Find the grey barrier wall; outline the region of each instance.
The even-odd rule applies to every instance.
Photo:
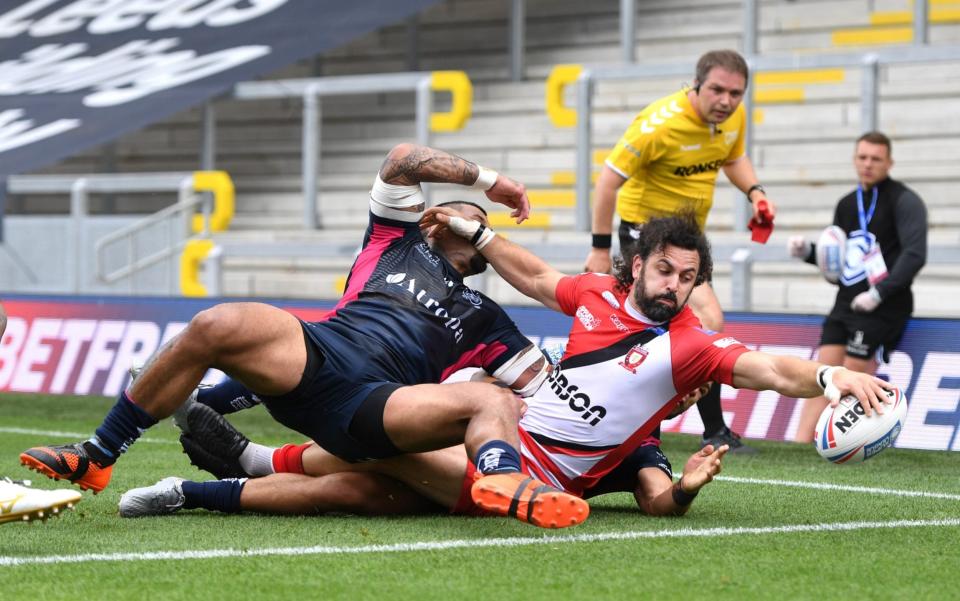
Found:
[[[95,272],[94,249],[97,240],[121,228],[137,222],[142,216],[130,215],[126,216],[89,216],[84,219],[78,242],[73,236],[74,219],[69,216],[6,216],[7,235],[4,244],[0,246],[0,291],[21,293],[59,293],[163,295],[172,294],[179,282],[178,256],[142,270],[126,280],[112,284],[105,284],[98,279]],[[144,235],[141,242],[145,250],[164,247],[168,241],[167,233],[158,230]],[[125,261],[127,257],[118,255],[107,259],[110,263]]]

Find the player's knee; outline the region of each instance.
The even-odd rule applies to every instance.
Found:
[[[217,305],[211,308],[201,311],[193,317],[184,333],[185,342],[199,346],[208,351],[214,351],[222,346],[230,338],[230,334],[234,332],[238,322],[235,310],[228,305]]]
[[[480,399],[478,409],[490,411],[502,416],[508,417],[514,417],[519,420],[522,402],[512,390],[492,385],[486,385],[491,389],[488,394],[485,394],[483,399]]]

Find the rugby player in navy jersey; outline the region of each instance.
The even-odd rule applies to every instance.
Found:
[[[712,268],[707,240],[692,219],[673,217],[650,220],[643,229],[632,264],[619,266],[615,277],[597,274],[563,275],[521,247],[495,236],[481,247],[484,254],[510,284],[544,304],[574,317],[565,353],[545,384],[530,397],[518,427],[524,473],[582,498],[619,490],[633,491],[641,510],[656,515],[684,513],[698,491],[718,473],[726,445],[714,450],[710,444],[687,461],[680,481],[672,483],[669,464],[658,449],[656,435],[659,424],[702,394],[702,382],[712,381],[755,390],[771,389],[792,397],[822,391],[835,403],[843,393],[857,396],[868,414],[881,408],[881,399],[888,384],[872,376],[793,357],[752,351],[731,337],[702,329],[687,303],[693,288],[708,277]],[[291,513],[343,510],[371,513],[402,513],[426,507],[415,500],[417,494],[463,514],[487,509],[470,494],[474,469],[462,448],[389,458],[374,464],[348,465],[315,445],[290,446],[275,452],[271,472],[296,472],[247,480],[233,509]],[[252,444],[207,406],[197,404],[187,413],[188,426],[211,453],[222,461],[218,476],[257,476],[266,473],[239,462],[241,452]],[[150,487],[128,491],[120,500],[120,514],[126,517],[171,513],[183,508],[221,509],[196,496],[193,483],[170,477]],[[426,222],[447,226],[466,239],[481,241],[487,228],[445,206],[428,211]],[[324,475],[344,470],[371,470],[396,478],[409,488],[379,476],[361,473]],[[206,483],[212,487],[230,487],[230,481]]]
[[[97,493],[108,485],[114,461],[146,430],[182,405],[210,367],[222,370],[259,397],[277,421],[313,439],[344,462],[357,462],[464,444],[482,475],[472,486],[472,500],[486,509],[545,527],[564,527],[582,523],[590,511],[584,500],[521,474],[517,425],[521,405],[512,391],[484,382],[464,382],[451,385],[431,384],[464,367],[478,366],[519,390],[535,390],[545,377],[546,361],[494,302],[463,284],[463,277],[482,270],[486,263],[478,252],[491,238],[483,212],[467,206],[468,217],[484,227],[473,241],[438,230],[430,246],[420,233],[419,222],[425,207],[420,182],[452,183],[482,189],[489,200],[508,206],[519,223],[529,216],[529,203],[523,186],[495,172],[439,150],[404,143],[392,149],[381,167],[370,194],[370,220],[361,251],[348,276],[345,295],[326,320],[304,323],[286,311],[261,303],[224,303],[197,314],[182,333],[157,352],[87,442],[34,447],[21,454],[21,463],[52,478],[68,480]],[[241,484],[231,490],[209,491],[214,503],[229,506],[240,497]]]

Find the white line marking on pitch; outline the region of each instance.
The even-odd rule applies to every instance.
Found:
[[[762,484],[780,486],[816,489],[821,490],[831,490],[911,497],[935,498],[953,500],[960,500],[960,494],[891,489],[824,483],[767,479],[726,476],[718,476],[714,480],[748,484]]]
[[[932,527],[960,527],[960,518],[933,520],[901,520],[885,522],[857,522],[791,525],[771,527],[689,529],[650,531],[614,532],[592,534],[470,540],[457,540],[358,546],[319,546],[252,549],[223,549],[91,554],[27,557],[0,556],[0,567],[24,565],[122,561],[179,560],[242,557],[326,555],[408,552],[498,547],[511,547],[568,543],[583,543],[643,539],[676,538],[848,531],[870,529]]]
[[[20,434],[55,437],[58,438],[79,439],[84,440],[90,438],[90,433],[85,434],[70,432],[41,430],[11,427],[0,427],[0,433]],[[138,442],[165,444],[180,444],[176,441],[159,439],[145,437],[137,439]]]

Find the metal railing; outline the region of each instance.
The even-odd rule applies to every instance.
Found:
[[[316,242],[312,243],[292,242],[251,243],[246,242],[220,242],[206,255],[204,264],[206,289],[211,296],[221,296],[223,292],[224,261],[232,257],[289,258],[315,259],[324,257],[336,258],[353,256],[359,248],[357,243]],[[723,303],[726,309],[736,311],[751,311],[753,307],[753,266],[758,263],[799,263],[791,257],[783,245],[763,245],[751,243],[747,245],[735,244],[721,244],[712,246],[712,257],[715,264],[730,263],[730,303]],[[586,242],[582,244],[566,243],[542,243],[524,244],[526,248],[552,265],[573,264],[581,263]],[[928,246],[927,263],[931,265],[960,265],[960,246],[944,245]],[[492,277],[489,271],[476,277],[474,287],[483,290],[487,287],[486,278]],[[811,265],[811,274],[815,271]]]
[[[209,232],[226,229],[233,214],[233,188],[228,176],[222,172],[160,172],[154,173],[42,175],[11,176],[7,181],[7,192],[15,194],[70,194],[70,232],[65,255],[69,263],[67,271],[69,292],[83,293],[81,278],[82,264],[92,257],[85,251],[83,234],[89,219],[89,195],[95,193],[141,193],[176,192],[178,200],[176,204],[100,238],[94,244],[92,256],[95,276],[102,282],[112,284],[128,278],[182,251],[192,238],[191,231],[199,233],[198,238],[209,237]],[[170,221],[166,234],[166,246],[142,257],[138,238],[146,229],[166,220]],[[125,264],[111,271],[106,267],[108,255],[118,242],[125,242]],[[171,260],[169,282],[172,295],[179,292],[176,262]],[[198,206],[202,208],[201,215],[195,214]]]
[[[526,15],[525,0],[512,0],[508,20],[510,35],[508,46],[511,80],[516,81],[522,80],[525,67],[525,23]],[[632,64],[636,62],[636,0],[620,0],[619,12],[620,54],[623,63]],[[758,54],[759,26],[759,0],[743,0],[742,52],[748,57]],[[912,0],[913,7],[912,30],[912,38],[914,46],[922,46],[929,43],[929,0]]]
[[[472,84],[464,71],[434,71],[341,76],[238,83],[233,89],[232,98],[239,100],[290,98],[302,98],[302,191],[304,199],[303,218],[306,229],[319,229],[317,182],[320,165],[321,133],[321,98],[327,96],[400,92],[415,92],[415,130],[418,143],[429,146],[431,131],[454,131],[462,128],[472,113]],[[212,106],[208,104],[203,112],[203,145],[201,153],[205,163],[204,168],[212,168],[215,158],[215,114]],[[434,113],[433,92],[449,92],[452,97],[451,111]]]
[[[576,127],[575,146],[576,159],[575,168],[576,228],[582,232],[590,229],[590,196],[592,156],[592,101],[595,83],[599,81],[625,80],[692,75],[693,67],[689,62],[654,65],[591,66],[572,65],[556,65],[547,81],[547,112],[556,127]],[[772,71],[833,68],[858,68],[862,71],[861,90],[861,130],[866,131],[878,129],[879,81],[878,72],[881,65],[951,61],[960,60],[960,46],[913,46],[866,53],[847,53],[750,57],[748,61],[753,73]],[[747,111],[747,148],[750,153],[754,102],[752,98],[756,86],[750,86],[745,104]],[[735,229],[744,230],[749,217],[747,202],[737,202],[735,206]],[[563,91],[567,85],[576,85],[576,105],[572,109],[562,105]]]
[[[123,227],[100,239],[95,243],[94,252],[95,273],[99,280],[109,284],[116,283],[160,262],[180,254],[190,240],[208,238],[211,200],[205,195],[195,195],[192,191],[192,181],[186,180],[187,194],[180,194],[180,201],[128,226]],[[140,256],[138,236],[150,227],[166,222],[167,238],[166,246],[145,256]],[[107,266],[108,261],[106,256],[117,244],[122,244],[126,251],[127,263],[111,271]],[[203,226],[201,232],[195,236],[188,236],[198,205],[201,209]],[[177,282],[180,278],[171,277],[171,294],[175,293],[172,282]],[[175,263],[170,261],[171,272]]]

